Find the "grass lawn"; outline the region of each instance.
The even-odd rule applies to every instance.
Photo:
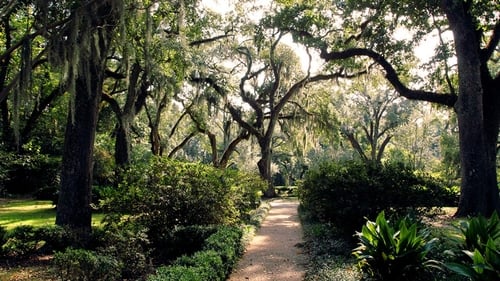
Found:
[[[27,225],[38,226],[54,224],[55,222],[56,211],[54,206],[51,201],[40,201],[28,199],[0,199],[0,225],[10,229],[20,225]],[[92,221],[92,225],[99,225],[102,220],[103,214],[99,213],[93,214]]]
[[[0,225],[5,227],[9,230],[21,225],[29,225],[36,226],[51,225],[55,223],[56,211],[54,206],[51,201],[40,201],[28,199],[4,199],[0,198]],[[34,257],[27,260],[14,262],[0,263],[0,280],[33,281],[54,281],[59,280],[55,274],[51,269],[50,256],[43,256],[39,257]],[[92,224],[98,226],[102,220],[103,216],[102,212],[92,215]]]

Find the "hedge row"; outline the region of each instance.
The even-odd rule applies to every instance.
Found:
[[[389,214],[398,215],[406,215],[409,211],[417,213],[425,212],[435,207],[455,205],[459,196],[451,189],[445,186],[437,180],[427,176],[419,175],[409,168],[402,165],[368,165],[356,162],[346,162],[342,163],[326,162],[308,171],[303,182],[299,185],[299,197],[303,208],[316,220],[333,223],[351,236],[364,222],[365,218],[374,219],[378,213],[384,210]]]
[[[239,228],[233,227],[223,226],[206,240],[201,251],[199,251],[190,256],[183,256],[177,259],[172,265],[160,267],[155,274],[149,277],[147,281],[164,281],[168,280],[187,281],[212,280],[215,281],[219,280],[224,281],[231,271],[243,251],[243,247],[241,243],[242,232]]]

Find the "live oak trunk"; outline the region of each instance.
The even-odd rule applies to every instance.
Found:
[[[101,100],[104,78],[106,57],[118,16],[120,1],[109,0],[101,2],[84,3],[87,18],[76,15],[72,20],[82,20],[81,29],[71,31],[78,34],[76,41],[82,45],[75,48],[83,48],[79,52],[79,63],[73,62],[78,66],[73,69],[76,73],[75,82],[74,105],[70,109],[66,128],[63,152],[61,179],[61,186],[57,208],[56,224],[68,227],[76,233],[81,243],[86,244],[91,232],[91,197],[93,158],[93,151],[99,104]]]
[[[459,96],[455,106],[458,120],[461,169],[461,195],[456,216],[463,216],[481,214],[488,216],[494,211],[499,209],[499,198],[496,174],[496,143],[498,135],[499,120],[498,115],[498,95],[493,89],[483,82],[490,80],[484,60],[482,63],[479,41],[470,12],[465,6],[454,1],[444,0],[443,4],[453,33],[458,63],[459,79]]]
[[[260,138],[259,143],[261,151],[261,157],[257,164],[261,178],[267,182],[267,189],[264,193],[265,197],[272,198],[276,196],[276,192],[273,185],[272,181],[271,168],[271,159],[272,155],[271,144],[271,135]]]
[[[80,78],[76,82],[77,90],[75,98],[75,112],[69,114],[66,130],[63,155],[63,166],[61,177],[61,187],[57,208],[56,225],[69,226],[72,230],[76,231],[84,242],[87,238],[91,231],[91,195],[93,160],[93,151],[99,103],[102,84],[102,73],[98,68],[98,66],[94,66],[90,74]],[[86,87],[90,84],[91,88]],[[91,79],[87,83],[87,79]]]

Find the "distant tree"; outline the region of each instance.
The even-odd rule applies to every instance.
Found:
[[[375,75],[368,77],[362,77],[352,85],[349,93],[339,94],[336,106],[337,106],[339,111],[336,115],[340,124],[339,126],[343,136],[348,140],[352,147],[358,154],[363,162],[369,164],[380,164],[384,155],[385,150],[393,138],[396,130],[407,122],[412,110],[410,102],[406,100],[401,100],[393,90],[378,82]]]

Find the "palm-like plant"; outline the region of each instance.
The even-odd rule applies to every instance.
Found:
[[[457,240],[459,252],[457,262],[450,262],[445,264],[446,267],[456,273],[467,277],[475,281],[495,281],[500,280],[500,220],[496,212],[488,219],[482,216],[472,218],[461,223],[459,227],[460,233]]]
[[[355,255],[362,270],[373,278],[380,280],[414,280],[425,271],[432,262],[428,260],[426,256],[433,246],[436,240],[435,238],[428,240],[428,232],[417,232],[417,223],[410,224],[406,218],[400,221],[397,229],[390,225],[386,219],[383,211],[377,217],[375,222],[369,221],[363,226],[362,231],[357,233],[359,240],[359,246],[353,250],[353,254]],[[414,274],[419,271],[421,274]]]

